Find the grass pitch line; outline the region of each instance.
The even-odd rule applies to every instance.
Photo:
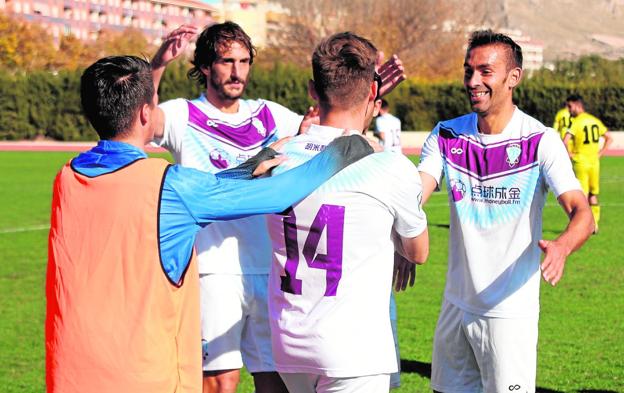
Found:
[[[0,234],[9,234],[22,232],[26,232],[42,230],[47,230],[51,227],[48,225],[38,225],[36,226],[10,228],[0,229]]]

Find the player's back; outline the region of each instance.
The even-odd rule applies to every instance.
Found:
[[[419,235],[427,224],[418,205],[418,196],[421,191],[419,176],[413,164],[405,157],[390,152],[372,155],[345,169],[308,197],[282,214],[270,217],[268,221],[274,250],[274,257],[270,281],[270,306],[274,354],[278,371],[315,373],[338,377],[391,373],[397,369],[389,317],[389,295],[391,288],[394,249],[391,234],[394,227],[401,235]],[[312,134],[295,138],[286,148],[288,167],[296,166],[318,152],[337,135],[314,134],[322,127],[316,127]]]
[[[573,161],[578,162],[592,163],[597,161],[600,148],[600,137],[605,134],[607,130],[603,123],[596,117],[586,112],[584,112],[572,118],[572,124],[569,131],[573,137],[572,147]]]

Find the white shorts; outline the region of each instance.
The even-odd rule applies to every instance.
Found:
[[[343,378],[329,377],[317,374],[299,373],[280,373],[280,376],[284,382],[289,392],[304,393],[332,393],[336,392],[345,393],[388,393],[389,390],[390,374],[382,374],[366,376]]]
[[[483,317],[464,311],[444,299],[434,338],[431,385],[433,390],[443,392],[535,392],[538,327],[538,318],[514,319]]]
[[[208,371],[239,369],[244,365],[250,373],[275,371],[271,348],[270,329],[268,315],[267,293],[268,289],[268,275],[238,275],[200,274],[200,292],[203,370]]]

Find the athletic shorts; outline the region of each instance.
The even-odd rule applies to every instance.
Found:
[[[433,390],[443,392],[535,392],[538,318],[517,319],[489,318],[469,313],[444,300],[435,333],[433,353],[431,385]]]
[[[304,393],[332,393],[336,392],[345,393],[388,393],[389,387],[390,375],[388,374],[343,378],[331,377],[316,374],[298,373],[280,373],[280,376],[284,382],[289,392]]]
[[[271,343],[267,301],[268,275],[238,275],[200,274],[200,292],[203,370],[208,371],[239,369],[244,365],[250,373],[275,371],[271,348]]]
[[[573,169],[576,176],[580,184],[583,191],[586,195],[590,194],[595,195],[599,195],[600,187],[599,189],[600,162],[596,161],[595,163],[591,163],[573,162]]]

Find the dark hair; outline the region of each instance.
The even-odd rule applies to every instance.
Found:
[[[331,36],[323,40],[316,48],[312,57],[312,62],[314,86],[319,98],[319,104],[342,108],[349,108],[358,102],[364,100],[369,91],[370,85],[374,79],[375,67],[375,62],[377,55],[377,49],[369,40],[349,32],[343,32]]]
[[[194,65],[187,73],[189,78],[195,80],[203,86],[207,83],[206,75],[201,72],[201,68],[206,66],[208,69],[219,56],[219,51],[227,48],[232,42],[236,42],[248,49],[250,56],[250,64],[252,64],[257,49],[252,45],[251,39],[238,24],[227,20],[226,22],[209,26],[201,33],[197,40],[193,60],[190,62]]]
[[[570,95],[569,95],[566,100],[566,104],[568,102],[580,102],[581,104],[585,104],[584,103],[583,97],[580,94],[574,93]]]
[[[498,44],[506,46],[508,50],[508,69],[515,67],[522,68],[523,64],[523,56],[521,47],[507,35],[499,33],[494,33],[491,29],[479,30],[472,33],[469,39],[467,51],[467,55],[474,48],[487,45]]]
[[[100,59],[85,70],[81,77],[81,102],[84,114],[95,129],[101,139],[110,139],[128,132],[137,115],[139,109],[145,104],[151,104],[154,96],[154,88],[150,65],[146,60],[133,56],[113,56]]]
[[[388,102],[384,99],[381,99],[381,106],[379,106],[383,109],[387,109],[389,106]]]

